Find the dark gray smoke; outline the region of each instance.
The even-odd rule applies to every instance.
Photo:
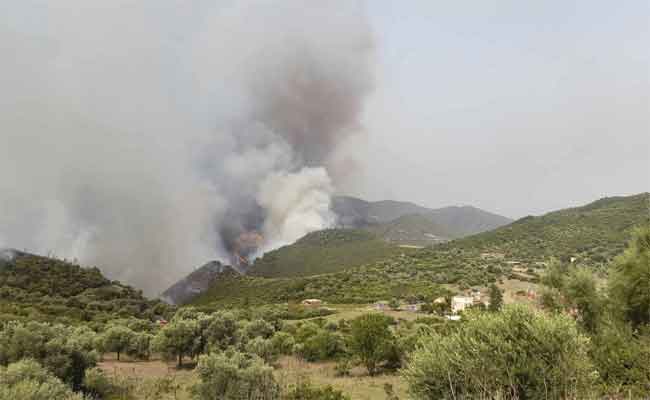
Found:
[[[261,251],[295,240],[304,233],[333,224],[328,202],[337,182],[331,177],[342,142],[360,132],[359,119],[364,99],[372,87],[372,37],[361,6],[353,1],[299,2],[235,1],[184,3],[171,0],[119,1],[98,5],[78,0],[64,0],[43,8],[17,2],[0,16],[0,50],[12,53],[0,69],[0,246],[25,248],[98,265],[112,277],[132,283],[153,294],[212,257],[229,261],[234,250],[245,248],[248,256],[253,247],[241,241],[260,240],[251,231],[262,234]]]

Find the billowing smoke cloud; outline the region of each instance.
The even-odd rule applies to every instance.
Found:
[[[0,49],[6,56],[0,69],[0,212],[0,245],[79,259],[82,263],[99,265],[110,276],[137,285],[152,295],[206,260],[217,257],[227,261],[242,233],[256,231],[263,235],[263,250],[290,242],[310,231],[333,224],[328,202],[337,182],[337,153],[347,138],[360,132],[358,120],[365,97],[372,88],[372,37],[360,4],[344,1],[306,3],[299,1],[235,1],[185,3],[172,0],[93,2],[69,0],[49,3],[15,2],[0,18]]]

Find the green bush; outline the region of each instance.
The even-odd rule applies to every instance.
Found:
[[[291,388],[289,390],[286,394],[282,396],[282,400],[349,400],[349,396],[345,395],[340,391],[333,388],[329,385],[324,387],[315,387],[308,382],[303,381]]]
[[[258,357],[235,352],[231,353],[225,352],[200,356],[196,371],[200,381],[193,386],[191,391],[195,398],[202,400],[271,400],[279,398],[279,387],[273,376],[273,369],[267,365]]]
[[[589,340],[578,332],[575,322],[568,317],[557,315],[548,316],[524,306],[512,306],[498,313],[482,313],[466,315],[467,321],[459,326],[457,330],[445,336],[435,333],[425,336],[418,347],[410,356],[410,361],[402,373],[409,385],[409,389],[414,399],[466,398],[537,399],[590,398],[597,375],[587,353]]]
[[[95,397],[104,398],[115,392],[116,388],[113,384],[100,368],[92,368],[87,370],[84,378],[83,385],[85,391]]]
[[[60,325],[52,325],[47,323],[33,322],[25,323],[14,321],[0,326],[0,365],[7,365],[28,358],[35,360],[57,377],[75,389],[80,387],[86,369],[95,365],[97,357],[96,353],[90,349],[94,339],[83,329],[77,329]]]
[[[354,355],[358,357],[363,365],[366,367],[370,375],[374,375],[380,363],[394,359],[395,345],[395,339],[391,332],[389,326],[392,320],[381,314],[367,314],[354,319],[351,324],[350,349]]]
[[[73,393],[69,386],[59,380],[34,360],[24,360],[10,364],[6,367],[0,366],[0,399],[33,400],[83,400],[82,395]]]

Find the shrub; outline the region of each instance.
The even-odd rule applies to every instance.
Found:
[[[462,398],[491,398],[496,397],[504,399],[589,398],[593,387],[595,371],[587,355],[589,340],[578,332],[575,322],[568,317],[560,315],[548,316],[524,306],[512,306],[498,313],[467,314],[467,322],[460,325],[456,331],[444,336],[434,332],[424,337],[417,350],[410,355],[410,361],[402,373],[409,385],[409,390],[415,399]]]
[[[650,323],[650,224],[636,230],[628,248],[622,255],[615,260],[614,267],[609,286],[610,296],[614,303],[621,318],[632,323],[635,327]]]
[[[85,391],[92,395],[96,397],[102,398],[106,398],[115,391],[115,387],[109,379],[103,372],[100,368],[92,368],[87,370],[84,378],[83,385]]]
[[[73,389],[77,389],[81,385],[85,370],[96,364],[96,353],[88,348],[92,346],[93,338],[85,336],[84,330],[78,330],[60,325],[51,325],[46,323],[32,322],[24,323],[13,321],[0,326],[0,365],[5,365],[27,358],[31,358],[35,360],[57,377],[70,385]]]
[[[293,387],[283,396],[283,400],[349,400],[349,396],[345,395],[340,390],[333,389],[331,385],[323,387],[315,387],[308,382],[303,381]]]
[[[0,399],[33,400],[82,400],[82,396],[78,394],[73,393],[69,386],[60,381],[34,360],[23,360],[18,362],[10,364],[6,368],[0,366]]]
[[[367,369],[370,375],[374,375],[380,363],[388,360],[391,352],[391,348],[394,344],[394,338],[389,328],[390,319],[380,314],[367,314],[359,317],[352,321],[351,330],[350,346],[351,350],[361,361]]]
[[[344,351],[343,340],[339,334],[322,329],[317,329],[312,336],[307,337],[297,348],[298,354],[309,361],[315,361],[331,359],[342,353]]]
[[[278,354],[284,355],[288,355],[292,353],[295,342],[294,338],[288,333],[284,332],[276,332],[271,339],[272,344],[274,351]]]
[[[200,381],[192,387],[191,391],[196,398],[202,400],[271,400],[279,398],[279,387],[274,378],[272,368],[266,364],[258,357],[235,352],[230,354],[226,352],[200,356],[196,370]]]
[[[650,393],[650,336],[635,334],[629,326],[621,325],[607,324],[600,332],[592,338],[590,353],[604,385],[603,391],[609,395],[628,395],[633,394],[640,397],[644,394]]]
[[[335,366],[335,375],[340,377],[345,376],[349,376],[351,371],[352,365],[352,364],[349,358],[342,358],[337,361],[337,362]]]
[[[276,352],[272,342],[270,339],[265,339],[261,337],[255,337],[247,343],[245,347],[247,352],[258,356],[268,363],[272,363],[276,360],[278,353]]]

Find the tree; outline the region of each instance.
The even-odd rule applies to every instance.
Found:
[[[82,395],[73,393],[70,387],[59,380],[34,360],[23,360],[10,364],[7,368],[0,366],[0,399],[41,400],[84,400]]]
[[[595,333],[598,327],[602,312],[602,301],[598,292],[596,281],[592,273],[584,268],[578,268],[572,272],[567,280],[565,290],[567,298],[571,305],[577,309],[581,325],[590,333]]]
[[[495,312],[500,310],[502,306],[503,302],[503,296],[501,291],[495,284],[491,284],[489,288],[489,302],[488,311]]]
[[[388,304],[391,309],[394,310],[395,310],[399,309],[400,305],[399,300],[396,298],[392,298],[389,302]]]
[[[371,376],[376,373],[378,365],[388,357],[391,344],[395,339],[389,328],[389,319],[380,314],[366,314],[357,318],[352,321],[351,328],[350,347],[354,354],[359,357],[362,363],[367,369]]]
[[[610,298],[614,301],[618,315],[623,319],[630,322],[635,327],[650,323],[650,224],[636,229],[626,251],[614,261],[614,270],[610,278],[609,285]]]
[[[102,336],[102,347],[105,351],[117,353],[117,360],[120,361],[120,354],[128,350],[135,334],[132,330],[125,326],[119,325],[112,325],[106,330]]]
[[[568,268],[566,264],[564,264],[557,260],[553,259],[548,266],[545,273],[541,278],[541,283],[549,287],[562,291],[564,290],[565,282],[566,277],[568,272]]]
[[[410,354],[408,365],[402,372],[414,399],[463,398],[542,399],[591,398],[594,385],[593,366],[588,356],[589,339],[578,331],[575,322],[569,316],[558,314],[548,315],[523,305],[505,307],[500,313],[468,313],[465,322],[446,335],[434,332],[423,337],[416,351]]]
[[[95,365],[96,361],[96,353],[91,349],[93,340],[84,329],[73,328],[57,324],[53,325],[46,323],[33,322],[24,323],[16,321],[0,324],[0,365],[5,365],[25,359],[30,358],[36,361],[57,377],[70,385],[73,389],[77,389],[81,384],[86,369]]]
[[[194,348],[199,334],[198,324],[196,320],[188,319],[180,319],[174,318],[169,324],[162,328],[154,338],[152,347],[162,353],[167,358],[177,358],[177,366],[181,368],[183,356],[190,354]]]
[[[200,381],[192,387],[191,391],[196,398],[202,400],[274,400],[279,398],[279,387],[274,377],[272,367],[268,366],[258,357],[236,352],[223,352],[200,356],[196,370]]]
[[[650,389],[650,335],[637,335],[628,324],[618,323],[611,321],[605,321],[598,333],[591,338],[590,354],[593,361],[603,382],[605,394],[612,395],[612,398],[634,396],[634,398],[642,398]],[[615,396],[618,394],[625,394],[625,396]]]
[[[212,320],[207,329],[204,333],[207,337],[208,347],[213,349],[224,350],[230,346],[234,345],[236,342],[236,333],[239,328],[238,322],[232,313],[216,313],[212,316]]]
[[[130,357],[138,359],[148,360],[150,356],[150,352],[151,342],[154,336],[146,332],[139,332],[132,335],[128,346],[126,352]]]

